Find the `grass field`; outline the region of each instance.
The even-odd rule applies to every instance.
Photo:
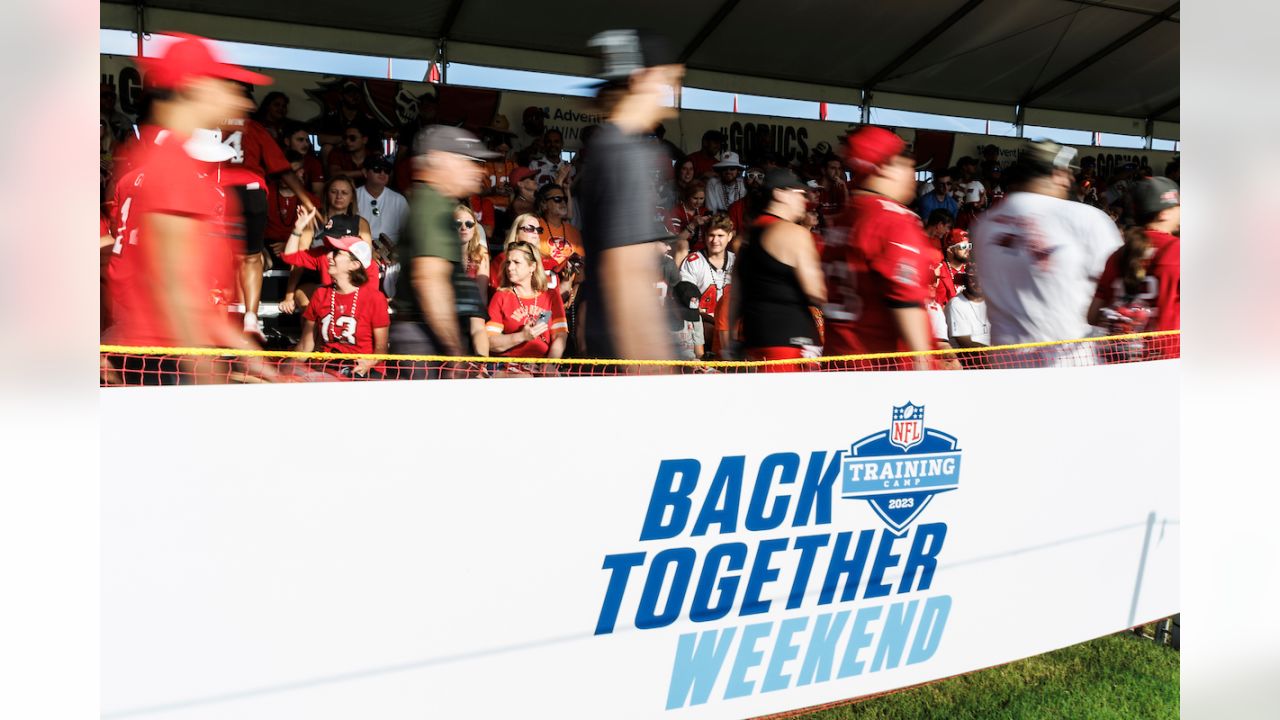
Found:
[[[1125,632],[1002,666],[886,696],[797,716],[801,720],[1018,720],[1024,719],[1117,720],[1175,719],[1179,717],[1179,652]]]

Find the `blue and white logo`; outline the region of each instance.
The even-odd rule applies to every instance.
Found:
[[[892,408],[890,427],[854,442],[843,464],[841,493],[845,499],[864,499],[895,534],[902,535],[929,503],[934,495],[958,488],[961,454],[956,437],[924,425],[924,406],[909,403]]]

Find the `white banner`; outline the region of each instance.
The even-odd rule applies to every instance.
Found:
[[[106,718],[595,717],[744,718],[917,684],[1045,652],[1178,612],[1178,361],[1050,370],[538,379],[103,390],[102,395],[102,712]],[[305,423],[273,435],[253,424],[254,408],[294,411]],[[1115,410],[1118,398],[1141,398],[1142,420]],[[564,414],[548,415],[538,397],[555,397]]]

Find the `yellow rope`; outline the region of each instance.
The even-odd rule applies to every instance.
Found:
[[[741,368],[777,365],[805,364],[905,358],[923,356],[989,353],[1098,342],[1107,342],[1179,335],[1181,330],[1174,330],[1076,339],[1065,341],[1039,342],[977,348],[960,348],[913,352],[900,352],[759,361],[640,360],[569,358],[565,359],[422,355],[314,353],[282,351],[211,348],[186,348],[143,346],[100,345],[100,353],[109,353],[135,355],[162,355],[288,358],[314,360],[367,359],[382,361],[394,361],[472,363],[646,366],[724,368]]]

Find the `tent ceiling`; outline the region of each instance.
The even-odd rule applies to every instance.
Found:
[[[278,45],[347,51],[336,28],[428,40],[445,37],[452,43],[538,51],[563,58],[564,71],[581,70],[587,37],[605,28],[635,26],[661,27],[677,49],[686,51],[688,68],[745,77],[1014,107],[1018,106],[1083,114],[1178,122],[1179,36],[1177,4],[1166,0],[890,0],[879,2],[845,2],[834,0],[648,0],[642,3],[603,3],[596,0],[562,0],[553,4],[491,0],[384,1],[353,9],[345,0],[311,0],[302,14],[297,3],[254,0],[144,0],[148,9],[280,22],[330,31],[281,33]],[[105,1],[103,16],[124,17],[122,4],[133,10],[134,2]],[[171,30],[148,20],[148,30]],[[200,32],[195,22],[177,29]]]

